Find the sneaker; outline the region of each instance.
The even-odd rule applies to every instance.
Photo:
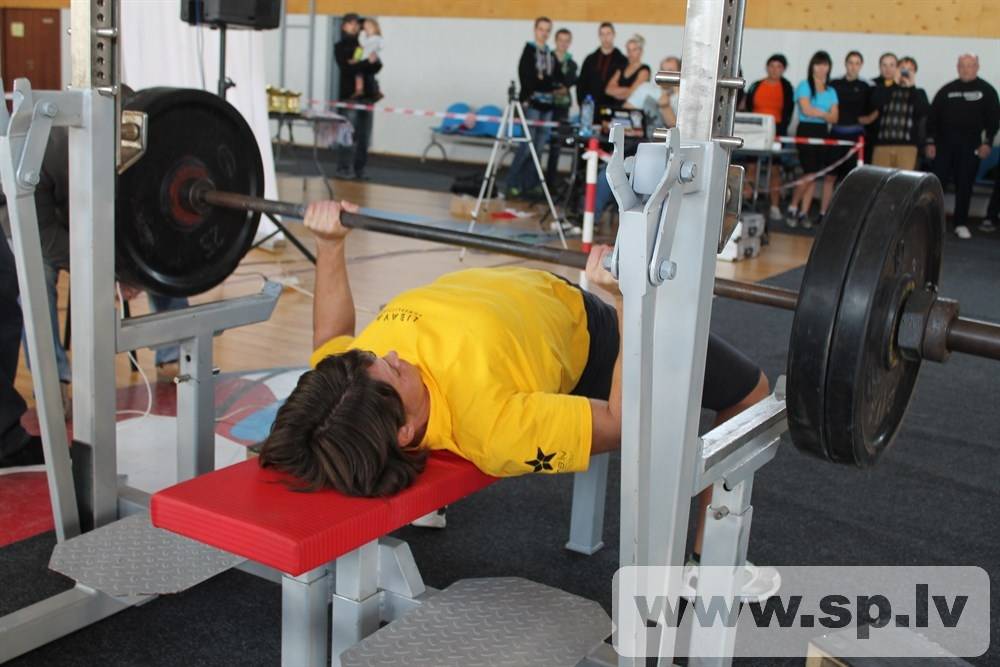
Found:
[[[799,215],[798,210],[794,208],[788,208],[786,216],[786,224],[790,227],[794,228],[797,227]]]
[[[813,221],[808,215],[804,214],[800,214],[799,223],[803,229],[813,229]]]
[[[996,231],[996,225],[992,221],[988,219],[984,219],[978,226],[979,230],[987,233],[991,233]]]
[[[411,526],[424,528],[441,529],[446,528],[446,506],[435,511],[429,513],[411,522]]]
[[[955,233],[958,237],[958,238],[967,240],[971,238],[971,233],[966,225],[957,225],[955,228]]]
[[[34,466],[38,466],[44,464],[44,457],[42,447],[42,442],[40,436],[29,436],[21,448],[12,453],[0,458],[0,468],[4,469],[9,472],[16,468],[24,468]]]
[[[769,220],[774,221],[781,221],[783,216],[779,207],[775,206],[771,206],[769,210]]]
[[[569,236],[582,236],[582,226],[564,219],[558,222],[554,222],[550,223],[550,229],[553,231],[558,231],[559,227],[561,226],[564,235]]]

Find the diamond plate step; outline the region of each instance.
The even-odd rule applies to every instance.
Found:
[[[576,665],[611,633],[611,619],[596,602],[521,578],[481,578],[462,580],[430,598],[419,607],[365,639],[341,655],[342,667],[448,667],[552,667]]]
[[[152,526],[148,513],[140,513],[114,522],[59,544],[55,548],[49,564],[50,568],[84,585],[113,596],[132,596],[155,595],[180,592],[242,563],[245,559]]]

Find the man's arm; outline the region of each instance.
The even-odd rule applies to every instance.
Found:
[[[334,337],[354,334],[355,324],[355,309],[347,272],[345,252],[346,237],[350,230],[342,225],[340,218],[341,208],[353,213],[359,209],[348,202],[323,201],[310,204],[305,217],[305,226],[313,232],[317,240],[317,254],[313,309],[313,350]]]

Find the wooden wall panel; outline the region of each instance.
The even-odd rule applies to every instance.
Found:
[[[748,0],[747,26],[751,28],[972,37],[991,38],[1000,37],[1000,9],[996,0]],[[317,12],[336,15],[355,10],[382,16],[531,19],[539,15],[548,15],[557,20],[593,21],[610,20],[618,22],[664,24],[683,24],[686,2],[682,0],[641,0],[612,4],[604,0],[570,0],[562,2],[547,0],[513,0],[494,2],[483,0],[333,0],[316,0]],[[286,0],[287,12],[308,13],[309,0]]]

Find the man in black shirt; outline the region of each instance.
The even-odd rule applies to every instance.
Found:
[[[1000,124],[1000,103],[996,89],[978,76],[979,58],[972,54],[963,54],[957,61],[958,78],[942,87],[935,96],[927,124],[927,156],[934,161],[934,170],[943,185],[953,179],[956,190],[955,210],[952,219],[956,235],[964,240],[972,237],[966,224],[973,185],[980,161],[989,155]]]
[[[865,121],[869,106],[872,87],[869,83],[859,77],[863,62],[863,55],[857,51],[850,51],[845,58],[845,76],[831,81],[830,86],[836,91],[838,99],[838,123],[831,128],[831,138],[855,142],[865,133]],[[839,178],[845,177],[857,164],[857,155],[854,155],[839,166],[835,172]],[[846,154],[850,147],[836,147],[838,159]]]
[[[562,87],[562,71],[554,53],[547,45],[552,26],[551,20],[546,17],[540,17],[535,20],[534,29],[535,40],[526,44],[519,61],[520,99],[523,105],[526,121],[552,121],[555,104],[555,92]],[[507,180],[507,191],[510,196],[517,197],[523,192],[531,190],[539,185],[538,168],[531,157],[528,142],[522,142],[509,168]],[[528,128],[540,164],[542,150],[551,135],[551,127],[534,125]]]
[[[615,27],[609,22],[605,22],[600,25],[598,34],[600,42],[600,47],[585,58],[580,69],[580,74],[577,84],[577,102],[582,107],[587,95],[591,96],[595,104],[595,108],[617,106],[618,102],[606,94],[605,90],[614,73],[626,66],[628,61],[626,56],[614,45],[615,35]]]
[[[334,47],[335,60],[340,71],[338,93],[338,101],[370,102],[371,100],[352,98],[355,93],[355,79],[357,75],[375,75],[382,67],[382,62],[373,54],[373,58],[360,60],[356,59],[356,53],[359,47],[358,34],[361,24],[359,15],[352,12],[344,15],[341,26],[341,38]],[[353,156],[354,177],[365,180],[364,170],[366,165],[373,123],[373,113],[365,110],[346,110],[344,114],[352,123],[354,140],[353,149],[341,149],[338,155],[337,174],[343,177],[348,177]]]

